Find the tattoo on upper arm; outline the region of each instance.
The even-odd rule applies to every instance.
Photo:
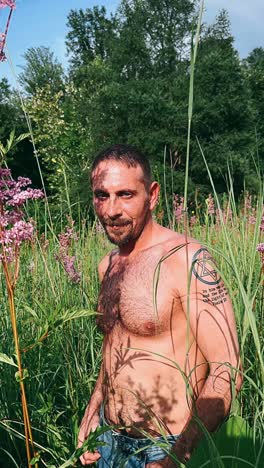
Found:
[[[206,248],[200,248],[195,254],[193,258],[193,266],[192,271],[196,278],[202,282],[208,285],[217,285],[222,280],[218,272],[214,267],[215,263],[211,255]]]
[[[193,264],[192,271],[196,278],[200,281],[208,286],[208,288],[202,290],[202,302],[209,303],[215,306],[223,303],[227,301],[228,292],[221,278],[219,273],[214,265],[216,265],[213,258],[206,248],[200,248],[195,254],[193,258]]]
[[[228,291],[227,290],[227,289],[222,282],[221,284],[216,286],[209,289],[203,289],[202,292],[202,301],[213,305],[216,306],[224,303],[227,302]]]

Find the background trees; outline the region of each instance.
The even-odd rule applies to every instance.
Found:
[[[67,74],[49,49],[43,47],[30,49],[25,53],[26,64],[19,78],[25,92],[27,108],[31,117],[39,154],[42,159],[45,179],[51,194],[64,192],[65,173],[72,194],[78,194],[87,203],[87,170],[95,152],[109,144],[119,142],[136,144],[149,154],[156,176],[162,179],[164,150],[166,146],[169,163],[172,167],[177,185],[173,188],[176,193],[181,192],[185,165],[190,55],[193,31],[197,20],[196,2],[188,0],[122,0],[114,14],[108,15],[104,6],[70,11],[68,18],[68,33],[66,40],[70,66]],[[247,58],[241,61],[235,48],[227,12],[221,10],[213,25],[203,25],[199,46],[195,74],[194,109],[191,142],[190,197],[198,190],[202,194],[210,192],[210,185],[197,142],[198,138],[207,159],[219,193],[226,191],[226,175],[229,169],[233,177],[235,193],[237,198],[244,186],[255,189],[254,158],[263,172],[264,131],[262,118],[264,85],[264,51],[261,47],[252,51]],[[5,105],[10,107],[0,138],[6,138],[8,132],[20,118],[21,113],[7,82],[0,82],[0,111],[7,115]]]

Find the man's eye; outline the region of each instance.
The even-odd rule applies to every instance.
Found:
[[[120,194],[122,198],[124,198],[128,199],[132,197],[132,193],[130,192],[123,192]]]
[[[100,200],[105,200],[107,198],[107,194],[103,193],[97,193],[96,192],[95,197]]]

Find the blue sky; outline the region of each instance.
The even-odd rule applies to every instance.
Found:
[[[91,7],[95,5],[105,5],[108,12],[115,10],[119,2],[118,0],[106,0],[102,1],[90,0],[16,0],[17,7],[13,14],[7,40],[8,52],[14,66],[15,72],[17,75],[21,70],[20,66],[23,65],[23,55],[29,47],[35,47],[43,45],[50,47],[59,60],[63,65],[67,65],[67,59],[65,55],[65,38],[67,31],[66,23],[68,14],[71,9],[75,9]],[[235,38],[235,46],[243,59],[254,47],[264,47],[264,0],[205,0],[206,11],[203,19],[210,23],[213,21],[218,11],[222,8],[226,8],[229,12],[231,20],[232,32]],[[0,63],[0,79],[5,76],[14,85],[14,80],[9,63]],[[0,11],[0,32],[3,31],[7,12],[7,8]]]

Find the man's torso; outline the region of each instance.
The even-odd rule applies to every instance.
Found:
[[[182,275],[187,275],[187,271],[179,271],[176,260],[171,262],[170,256],[162,261],[160,260],[168,254],[171,248],[184,244],[184,238],[176,237],[153,246],[130,257],[121,259],[116,251],[109,256],[109,264],[102,282],[98,303],[98,323],[105,335],[103,353],[105,410],[107,419],[114,424],[126,426],[130,432],[136,436],[140,436],[137,427],[154,435],[167,433],[176,434],[181,432],[189,417],[192,404],[192,390],[197,397],[205,381],[207,370],[207,365],[195,341],[183,311],[178,285]]]

